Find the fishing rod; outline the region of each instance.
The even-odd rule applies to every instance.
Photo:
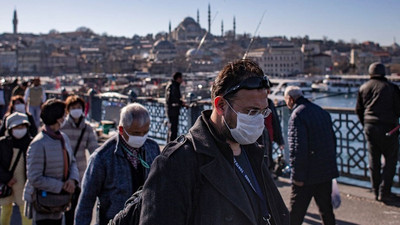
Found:
[[[202,46],[205,41],[206,38],[209,32],[208,31],[207,29],[199,44],[194,54],[195,55],[197,55],[198,52]],[[212,20],[210,25],[212,25],[213,24],[215,19],[218,14],[218,11],[217,11]],[[191,59],[190,62],[186,70],[187,73],[190,67],[191,67],[192,61]]]
[[[266,12],[266,9],[263,13],[261,18],[257,26],[253,36],[251,39],[247,49],[242,59],[245,60],[247,58],[248,52],[249,52],[253,42],[254,42],[254,39],[258,31],[263,19]]]
[[[339,96],[345,94],[349,94],[354,92],[344,92],[342,93],[338,93],[322,96],[317,97],[310,99],[313,101],[320,99],[332,97]]]
[[[389,137],[390,136],[398,130],[400,129],[400,125],[397,125],[397,126],[385,134],[385,135]]]

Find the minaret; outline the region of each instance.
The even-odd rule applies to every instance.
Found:
[[[169,21],[169,32],[168,39],[171,40],[172,39],[171,36],[171,21]]]
[[[211,33],[211,12],[210,3],[208,6],[208,33]]]
[[[13,23],[13,34],[17,34],[18,33],[17,30],[17,26],[18,22],[16,9],[14,10]]]
[[[199,9],[197,9],[197,23],[200,24],[200,18],[199,13]]]
[[[236,24],[235,15],[233,18],[233,38],[235,41],[236,33]]]
[[[225,36],[224,35],[224,28],[223,19],[221,22],[221,37]]]

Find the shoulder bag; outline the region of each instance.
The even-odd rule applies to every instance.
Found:
[[[0,198],[4,198],[10,196],[12,193],[12,189],[8,184],[2,183],[0,183]],[[22,154],[22,150],[19,150],[17,157],[13,164],[12,168],[10,172],[11,172],[13,175],[19,160]]]
[[[71,202],[73,194],[65,191],[64,190],[59,193],[55,193],[49,192],[42,190],[35,189],[34,196],[33,206],[38,213],[46,214],[59,213],[64,212],[69,210],[71,206]],[[46,155],[44,150],[44,162],[43,177],[45,172],[46,164]],[[66,179],[66,177],[64,177],[64,182]]]

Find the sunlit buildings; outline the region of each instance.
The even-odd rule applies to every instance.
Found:
[[[273,76],[282,77],[286,77],[296,75],[303,72],[304,68],[304,61],[303,54],[299,47],[295,47],[292,43],[278,43],[274,44],[271,44],[264,48],[254,50],[249,52],[248,57],[254,59],[260,66],[266,74]]]

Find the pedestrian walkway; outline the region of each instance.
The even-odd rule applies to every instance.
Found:
[[[354,186],[341,183],[338,184],[342,202],[340,207],[334,211],[336,217],[337,225],[396,225],[400,224],[400,202],[390,205],[385,205],[384,203],[376,201],[372,193],[369,188]],[[308,209],[303,225],[317,225],[322,224],[319,215],[318,209],[313,199]],[[290,184],[290,179],[279,177],[276,183],[286,205],[289,207],[291,187]],[[21,221],[19,217],[18,207],[14,207],[14,211],[11,222],[11,225],[20,225]],[[161,151],[165,147],[160,144]]]
[[[400,202],[396,203],[392,206],[386,205],[384,203],[376,201],[372,192],[367,188],[358,187],[339,183],[338,184],[342,202],[340,207],[334,211],[338,225],[391,225],[400,224]],[[303,225],[313,225],[322,224],[319,215],[318,209],[313,199],[308,209]],[[290,180],[286,178],[279,178],[276,183],[286,205],[289,207],[291,187],[290,184]]]

